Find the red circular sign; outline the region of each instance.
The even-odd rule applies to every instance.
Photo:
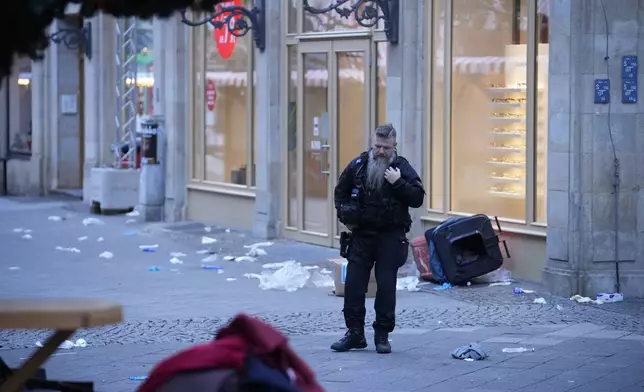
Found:
[[[206,97],[206,104],[208,111],[213,111],[215,106],[216,98],[216,89],[215,84],[212,80],[208,79],[206,85],[206,89],[205,93]]]
[[[233,53],[236,46],[238,37],[237,37],[230,33],[229,27],[233,27],[235,23],[241,16],[236,15],[230,18],[229,23],[219,28],[214,27],[214,37],[220,56],[224,59],[230,58]],[[233,0],[231,1],[226,1],[218,4],[216,10],[221,10],[222,7],[238,6],[242,6],[242,0]],[[214,20],[212,21],[225,22],[230,13],[226,12],[212,19]]]

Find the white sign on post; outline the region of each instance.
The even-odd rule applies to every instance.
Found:
[[[314,117],[313,120],[313,136],[317,137],[318,135],[319,137],[319,117]]]

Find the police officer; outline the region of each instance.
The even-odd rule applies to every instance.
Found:
[[[408,207],[417,208],[423,204],[425,193],[419,176],[406,159],[396,153],[396,131],[391,124],[377,126],[372,137],[372,148],[349,163],[340,176],[334,195],[338,218],[350,231],[341,235],[341,253],[348,261],[345,284],[344,308],[343,313],[348,330],[345,336],[331,346],[331,350],[342,351],[367,348],[364,332],[365,320],[365,299],[371,271],[375,264],[375,274],[377,285],[375,304],[376,319],[373,323],[376,351],[383,354],[392,352],[387,335],[393,331],[395,324],[396,285],[398,269],[406,263],[409,245],[406,236],[412,222]]]

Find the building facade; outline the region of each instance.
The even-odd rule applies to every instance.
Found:
[[[317,15],[304,11],[301,0],[266,1],[265,50],[258,50],[250,34],[241,38],[208,24],[193,28],[182,24],[179,17],[153,22],[152,64],[145,77],[150,112],[164,116],[167,139],[166,166],[166,220],[191,219],[252,230],[262,237],[285,237],[326,246],[336,246],[341,227],[335,218],[331,193],[341,171],[350,160],[369,147],[369,133],[379,123],[390,122],[399,130],[398,152],[406,157],[424,179],[427,195],[424,207],[414,211],[413,237],[452,216],[464,216],[480,213],[498,217],[512,255],[505,263],[515,277],[544,282],[556,293],[591,295],[619,290],[630,296],[644,297],[644,242],[641,237],[644,213],[640,188],[644,135],[641,130],[642,104],[622,104],[621,83],[611,82],[612,104],[594,104],[594,79],[621,78],[621,56],[638,54],[643,47],[639,28],[644,22],[636,0],[620,0],[619,7],[602,6],[600,1],[509,0],[495,1],[439,0],[400,1],[398,43],[390,43],[381,23],[372,28],[360,26],[354,18],[342,19],[334,12]],[[110,145],[113,139],[113,87],[114,19],[102,16],[93,18],[92,59],[83,63],[83,185],[92,167],[110,164]],[[54,137],[48,126],[34,121],[32,136],[48,140]],[[48,142],[42,142],[43,160],[51,163],[53,152]],[[41,190],[53,189],[49,175],[41,175]],[[615,193],[615,155],[620,163],[619,182]],[[309,0],[310,5],[321,8],[330,4],[327,0]],[[233,0],[231,4],[252,7],[252,1]],[[51,109],[44,107],[42,118],[52,118]],[[56,60],[52,54],[42,66]]]

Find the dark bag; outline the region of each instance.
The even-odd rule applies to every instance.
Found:
[[[450,283],[456,285],[464,284],[472,279],[493,271],[501,267],[504,259],[499,244],[503,243],[508,259],[510,256],[505,241],[500,241],[493,228],[490,218],[485,215],[480,214],[470,217],[457,219],[451,222],[447,222],[434,230],[431,237],[440,261],[446,280]],[[499,232],[501,231],[498,219],[495,218]]]

